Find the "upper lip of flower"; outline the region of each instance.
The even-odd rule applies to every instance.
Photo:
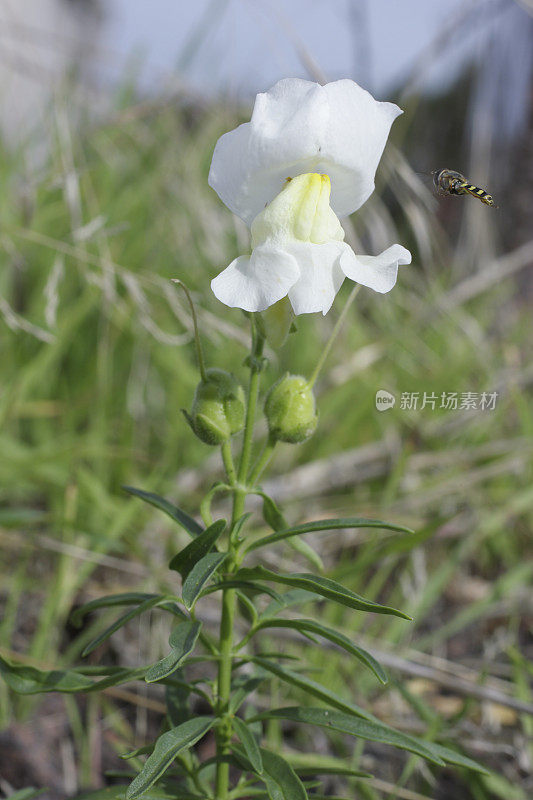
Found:
[[[265,206],[277,195],[284,180],[302,173],[327,173],[332,183],[331,207],[341,217],[358,209],[373,192],[375,173],[393,121],[402,112],[395,104],[377,101],[366,91],[351,80],[341,80],[324,85],[298,79],[279,80],[268,92],[257,95],[251,121],[222,136],[217,142],[208,181],[227,206],[249,224]]]

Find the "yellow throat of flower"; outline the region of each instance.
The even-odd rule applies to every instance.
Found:
[[[344,232],[337,217],[329,205],[331,186],[328,174],[306,173],[292,178],[288,178],[282,190],[254,220],[251,227],[252,239],[252,247],[254,248],[268,239],[295,240],[320,244],[333,240],[343,241]]]

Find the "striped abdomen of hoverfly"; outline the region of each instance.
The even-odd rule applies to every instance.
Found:
[[[440,193],[447,194],[458,195],[469,194],[487,205],[494,206],[494,202],[492,196],[480,188],[470,183],[463,174],[453,170],[445,169],[440,169],[432,173],[435,187]]]
[[[481,202],[490,206],[494,206],[494,201],[491,195],[482,189],[471,184],[465,181],[456,186],[456,191],[458,194],[467,193],[481,200]]]

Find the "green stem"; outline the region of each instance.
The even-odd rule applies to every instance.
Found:
[[[222,610],[220,630],[220,641],[219,645],[220,653],[218,677],[218,702],[217,715],[219,719],[219,725],[217,731],[217,755],[222,756],[228,754],[232,731],[231,720],[228,715],[231,692],[233,629],[234,623],[236,594],[234,589],[225,589],[222,596]],[[217,765],[216,778],[216,800],[226,800],[228,796],[229,782],[229,764],[220,761]]]
[[[249,486],[254,487],[270,461],[272,457],[277,441],[269,436],[262,453],[252,470],[249,481]]]
[[[253,432],[259,387],[262,356],[265,338],[260,334],[254,326],[252,349],[250,360],[250,376],[245,426],[242,451],[239,467],[238,480],[242,486],[246,483],[248,472],[250,465],[253,437]]]
[[[357,295],[361,287],[361,284],[356,284],[353,288],[343,309],[336,323],[312,374],[308,382],[309,387],[313,387],[314,384],[328,356],[334,342],[346,317],[348,311],[353,301]]]
[[[215,495],[220,492],[232,492],[232,486],[223,483],[219,483],[214,485],[204,497],[200,504],[200,512],[204,523],[207,527],[213,524],[213,520],[211,512],[211,505]]]
[[[190,306],[194,329],[194,336],[197,355],[198,366],[202,380],[206,381],[206,372],[198,326],[196,313],[193,301],[187,286],[180,279],[171,279],[173,283],[181,287],[184,291],[187,297]]]
[[[250,362],[250,375],[243,443],[238,475],[235,481],[235,472],[229,446],[222,446],[222,454],[230,482],[234,487],[231,529],[243,514],[247,491],[246,486],[252,451],[253,433],[259,388],[259,379],[264,340],[252,320],[252,344]],[[229,713],[229,704],[231,696],[231,682],[233,659],[233,635],[236,601],[236,594],[233,588],[223,590],[220,628],[218,677],[217,686],[217,714],[219,721],[217,732],[217,756],[228,755],[232,733],[232,725]],[[216,800],[229,800],[229,763],[218,762],[216,773]],[[226,571],[230,578],[236,568],[235,553],[229,536],[229,558]]]
[[[230,440],[228,439],[222,443],[221,448],[222,457],[227,476],[231,486],[234,486],[237,482],[237,477],[232,454]]]

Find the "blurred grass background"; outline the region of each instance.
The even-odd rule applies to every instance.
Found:
[[[362,622],[354,613],[330,612],[332,624],[365,642],[388,666],[392,682],[382,689],[361,670],[309,643],[286,642],[288,648],[306,647],[329,687],[372,703],[377,714],[403,729],[445,739],[495,770],[491,778],[455,771],[432,771],[413,756],[406,760],[376,746],[356,750],[352,758],[377,777],[350,787],[354,798],[456,798],[526,800],[533,790],[531,696],[533,549],[531,299],[531,193],[533,179],[530,118],[518,137],[502,143],[494,129],[480,139],[469,138],[466,120],[478,120],[480,75],[474,69],[438,99],[397,92],[406,114],[397,122],[379,171],[376,193],[348,224],[348,234],[362,252],[377,252],[396,240],[413,249],[413,265],[402,269],[397,287],[387,296],[361,291],[318,385],[321,422],[317,434],[302,447],[280,447],[267,484],[291,521],[334,515],[375,516],[410,525],[417,533],[409,540],[353,530],[313,537],[328,572],[367,597],[384,600],[412,614],[413,623],[384,618]],[[164,494],[195,514],[201,494],[222,474],[218,455],[194,439],[179,410],[189,406],[197,379],[188,308],[169,278],[185,279],[197,301],[208,362],[244,375],[247,335],[242,315],[219,305],[208,288],[211,277],[248,246],[248,230],[226,210],[206,182],[212,152],[217,136],[249,117],[249,109],[230,102],[202,102],[183,97],[145,100],[125,82],[106,115],[73,114],[67,91],[55,100],[50,118],[54,144],[36,168],[23,144],[1,150],[0,313],[0,449],[1,653],[43,667],[73,662],[99,622],[80,634],[67,623],[73,605],[107,592],[170,587],[165,558],[185,540],[158,515],[120,491],[125,482]],[[70,697],[16,698],[0,683],[1,789],[48,785],[52,798],[98,783],[103,767],[116,765],[110,754],[142,740],[159,708],[152,686],[110,692],[80,702]],[[266,387],[285,369],[309,375],[350,288],[344,287],[328,317],[304,316],[281,354],[270,353]],[[425,172],[443,165],[462,169],[496,195],[496,211],[467,198],[434,199]],[[156,617],[133,625],[111,650],[112,657],[136,663],[158,656],[168,634]],[[441,392],[498,392],[494,411],[440,410]],[[437,408],[401,409],[401,392],[436,393]],[[293,550],[281,548],[266,558],[290,570],[303,565]],[[396,394],[395,408],[378,413],[374,395],[381,388]],[[327,754],[326,740],[313,740],[310,749]]]

